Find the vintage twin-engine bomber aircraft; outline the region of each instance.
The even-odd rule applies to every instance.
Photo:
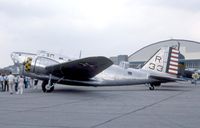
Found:
[[[144,84],[148,84],[150,90],[154,90],[155,85],[160,87],[161,83],[172,82],[179,80],[178,75],[178,70],[179,52],[178,48],[172,47],[163,47],[156,52],[144,65],[141,69],[125,68],[118,66],[113,64],[111,60],[107,58],[102,56],[90,57],[78,59],[72,59],[61,57],[56,56],[53,54],[43,52],[42,54],[36,54],[20,52],[12,52],[11,57],[20,74],[26,76],[36,79],[43,80],[42,87],[43,92],[52,92],[56,83],[69,85],[84,86],[92,86],[96,87],[105,86],[118,86],[129,85]]]

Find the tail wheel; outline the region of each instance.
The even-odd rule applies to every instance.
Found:
[[[49,87],[48,82],[49,81],[43,81],[42,86],[42,91],[44,92],[48,92],[46,93],[54,91],[54,86],[50,85]],[[53,84],[52,82],[51,84]]]
[[[152,83],[149,87],[149,90],[155,90],[154,84],[153,86]]]
[[[157,82],[155,83],[150,83],[149,90],[155,90],[155,87],[157,87],[161,86],[161,83]]]

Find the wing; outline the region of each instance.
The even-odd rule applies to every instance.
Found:
[[[76,60],[69,62],[67,62],[55,65],[49,66],[46,67],[47,72],[50,73],[55,76],[60,77],[64,77],[65,79],[80,80],[87,80],[95,76],[113,64],[113,62],[109,59],[105,57],[100,56],[98,57],[90,57]]]

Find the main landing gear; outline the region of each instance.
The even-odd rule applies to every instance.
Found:
[[[49,86],[49,84],[48,81],[43,81],[42,86],[42,91],[45,92],[53,92],[54,90],[54,86],[52,82]]]
[[[43,80],[42,87],[43,92],[50,92],[54,91],[54,84],[51,80],[52,75],[50,73],[49,77],[49,81],[45,80],[44,82]]]

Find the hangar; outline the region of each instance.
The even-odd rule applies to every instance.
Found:
[[[130,62],[130,67],[135,68],[136,68],[140,65],[141,67],[154,53],[162,47],[177,45],[179,42],[180,44],[180,51],[183,56],[184,54],[185,59],[181,59],[181,61],[183,61],[185,65],[185,68],[191,68],[200,69],[200,42],[193,41],[189,40],[177,39],[169,39],[171,40],[166,40],[157,42],[144,47],[140,49],[134,53],[129,56],[128,58],[129,64]],[[182,56],[181,58],[183,58]]]

